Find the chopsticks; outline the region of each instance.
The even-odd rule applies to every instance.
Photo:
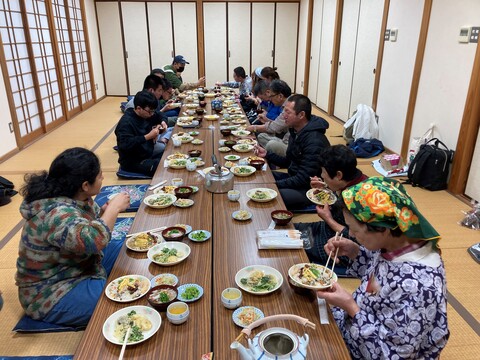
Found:
[[[166,229],[166,226],[162,226],[162,227],[152,229],[139,232],[126,235],[126,238],[133,237],[131,236],[136,236],[143,233],[154,232],[158,232]]]
[[[119,358],[119,360],[122,360],[124,356],[125,351],[129,336],[130,336],[131,328],[130,326],[127,330],[122,347]]]
[[[339,248],[337,246],[335,253],[331,270],[331,277],[333,277],[333,273],[336,262],[337,257]],[[322,275],[323,276],[325,272],[325,271],[328,267],[328,265],[332,255],[332,251],[330,251],[328,258],[323,270]],[[344,235],[340,235],[340,237],[338,240],[338,232],[336,232],[335,239],[334,241],[338,241],[342,239]]]
[[[158,187],[164,185],[167,181],[168,180],[164,180],[156,184],[149,187],[148,190],[153,190]]]

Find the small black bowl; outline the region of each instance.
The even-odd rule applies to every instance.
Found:
[[[233,146],[237,144],[238,143],[234,140],[226,140],[224,144],[226,147],[233,148]]]
[[[286,225],[290,222],[293,217],[293,213],[287,210],[274,210],[276,211],[272,211],[271,216],[273,221],[278,225]]]
[[[181,241],[185,235],[186,233],[185,229],[182,227],[178,227],[172,226],[174,227],[169,227],[163,230],[161,234],[165,241]]]
[[[164,285],[159,285],[154,287],[150,289],[146,295],[147,299],[147,300],[152,307],[156,309],[161,311],[165,311],[169,305],[175,301],[178,295],[178,290],[176,286],[169,285],[163,284]],[[159,297],[161,296],[157,293],[162,290],[169,290],[169,292],[173,292],[174,291],[176,295],[170,300],[166,302],[160,302]]]
[[[231,129],[224,129],[220,130],[221,134],[226,137],[227,136],[231,135],[232,131]]]

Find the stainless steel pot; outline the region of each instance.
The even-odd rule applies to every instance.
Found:
[[[212,155],[212,160],[215,168],[205,175],[205,186],[208,191],[214,193],[225,193],[233,189],[234,185],[234,175],[229,170],[218,165],[215,155]]]

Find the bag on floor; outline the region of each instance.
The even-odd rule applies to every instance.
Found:
[[[0,177],[0,206],[6,205],[6,204],[10,203],[11,199],[11,197],[17,194],[18,192],[14,190],[13,191],[14,185],[12,182],[5,178],[1,176]]]
[[[410,164],[413,160],[418,152],[420,148],[420,146],[426,143],[434,137],[434,126],[431,126],[422,136],[418,137],[412,137],[410,142],[408,154],[407,159],[407,164]]]
[[[378,123],[378,117],[375,113],[372,108],[368,106],[363,104],[359,104],[356,110],[353,115],[344,125],[343,136],[345,140],[348,144],[361,138],[366,139],[373,139],[378,138],[379,132]]]
[[[384,151],[384,147],[382,142],[377,139],[368,139],[360,138],[349,144],[350,149],[352,149],[358,158],[368,158],[376,156]]]
[[[417,154],[410,164],[408,170],[408,181],[406,182],[414,186],[418,186],[432,191],[443,190],[447,188],[450,165],[453,159],[454,151],[449,149],[446,145],[437,138],[433,138],[425,144],[421,145]]]

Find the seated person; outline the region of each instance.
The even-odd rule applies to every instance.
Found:
[[[245,112],[248,112],[252,107],[252,102],[247,100],[246,100],[252,91],[252,78],[246,74],[244,67],[236,67],[233,71],[233,75],[234,81],[228,82],[217,82],[216,85],[219,86],[224,86],[234,88],[239,88],[239,95],[240,103]]]
[[[160,115],[155,112],[158,102],[154,95],[148,91],[140,91],[135,95],[134,102],[134,108],[127,109],[117,125],[115,131],[117,142],[119,157],[118,161],[123,170],[144,174],[149,176],[153,176],[156,170],[163,152],[164,144],[157,142],[158,135],[167,130],[167,126]]]
[[[278,80],[281,78],[276,70],[278,69],[275,67],[264,67],[261,69],[260,76],[260,77],[266,81],[268,85],[269,84],[274,80]]]
[[[338,283],[334,283],[329,289],[317,292],[318,297],[325,299],[331,306],[337,324],[353,359],[438,359],[449,338],[447,315],[445,270],[438,247],[439,235],[419,211],[412,199],[398,181],[389,178],[372,177],[343,191],[342,195],[345,206],[344,215],[350,233],[361,245],[347,239],[335,240],[331,238],[325,246],[325,252],[348,257],[350,261],[348,273],[360,279],[361,283],[352,295]]]
[[[275,171],[273,172],[278,188],[287,208],[291,210],[300,209],[311,204],[306,195],[306,193],[310,187],[310,177],[315,176],[320,174],[319,155],[322,149],[330,145],[328,140],[325,135],[325,129],[328,128],[328,124],[325,120],[320,118],[312,119],[311,114],[311,103],[307,96],[297,94],[289,97],[284,108],[284,116],[286,125],[289,127],[290,136],[285,157],[269,152],[258,144],[255,148],[256,155],[264,158],[271,164],[279,166],[284,168],[288,168],[288,173]]]
[[[268,114],[270,120],[274,120],[278,115],[278,109],[273,109],[273,111],[269,114],[265,111],[270,107],[271,112],[273,108],[269,105],[271,104],[269,96],[269,87],[266,82],[261,80],[257,82],[253,89],[253,96],[250,95],[245,97],[245,100],[249,103],[251,103],[252,110],[246,114],[251,124],[261,124],[261,119],[265,122]],[[259,115],[263,115],[264,116],[259,120]]]
[[[312,188],[327,188],[337,193],[337,202],[331,206],[327,205],[317,205],[316,209],[318,216],[323,220],[311,223],[298,223],[294,224],[295,228],[301,231],[310,229],[313,236],[313,245],[311,249],[306,250],[308,256],[311,262],[324,265],[328,257],[324,250],[324,246],[330,238],[334,237],[337,232],[347,238],[349,237],[348,230],[344,220],[340,197],[343,190],[360,182],[368,178],[357,167],[357,160],[353,151],[345,145],[336,145],[326,148],[320,153],[319,160],[323,182],[317,177],[313,177],[310,184]]]
[[[181,107],[175,105],[174,94],[175,96],[175,91],[170,83],[167,79],[163,79],[163,92],[161,97],[159,100],[159,105],[158,107],[163,114],[168,120],[168,126],[174,126],[176,122],[176,118],[178,117]]]
[[[193,83],[184,83],[181,74],[185,69],[185,65],[189,64],[182,55],[176,55],[173,60],[171,65],[165,65],[162,70],[163,70],[165,74],[165,78],[171,83],[173,88],[181,92],[187,90],[191,90],[204,85],[205,81],[205,77],[199,78],[197,82]]]
[[[85,148],[70,148],[58,155],[52,163],[48,172],[26,175],[25,179],[26,183],[20,191],[24,198],[20,211],[25,221],[19,246],[19,253],[15,278],[20,302],[27,315],[34,319],[65,326],[81,327],[87,324],[104,289],[106,281],[124,241],[110,241],[116,217],[130,205],[129,194],[119,193],[101,208],[92,199],[101,189],[103,177],[99,161],[95,154]]]

